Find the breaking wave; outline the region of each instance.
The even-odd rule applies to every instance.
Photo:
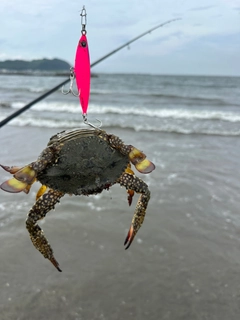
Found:
[[[153,132],[171,133],[180,134],[199,134],[208,135],[231,136],[240,136],[240,130],[225,130],[214,128],[200,128],[202,127],[194,128],[186,128],[185,126],[176,124],[166,124],[157,126],[145,124],[128,124],[130,123],[123,124],[119,124],[108,123],[104,122],[103,127],[104,130],[117,128],[130,130],[138,132],[140,131]],[[77,128],[81,127],[85,128],[87,126],[81,121],[80,117],[78,121],[72,120],[61,120],[45,119],[27,118],[23,118],[19,117],[11,121],[10,125],[23,127],[28,126],[38,127],[53,128]]]
[[[165,108],[153,109],[141,107],[107,106],[103,106],[94,104],[90,104],[89,110],[91,110],[91,114],[113,114],[120,115],[152,117],[161,119],[168,118],[176,119],[197,120],[218,120],[232,122],[240,122],[240,112],[235,112],[212,110],[207,110],[185,109],[177,108],[175,109],[171,108],[167,109]],[[74,113],[78,114],[81,113],[80,107],[78,103],[49,102],[42,102],[32,107],[32,110],[41,112],[44,111],[59,112],[70,113]],[[12,103],[11,108],[18,109],[24,106],[24,103],[20,102]]]

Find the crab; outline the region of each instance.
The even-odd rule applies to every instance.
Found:
[[[37,222],[46,216],[46,215],[65,194],[86,195],[99,194],[105,189],[109,189],[113,184],[117,183],[126,188],[128,193],[128,202],[131,206],[133,196],[135,192],[140,194],[128,234],[124,243],[125,249],[129,248],[136,234],[143,223],[147,207],[150,197],[150,192],[146,183],[134,174],[131,168],[131,162],[139,172],[144,174],[149,173],[155,169],[155,165],[147,159],[145,154],[133,146],[124,144],[120,138],[103,130],[96,128],[92,129],[76,129],[63,131],[51,137],[47,146],[41,153],[37,160],[23,167],[12,166],[12,167],[1,165],[2,168],[14,176],[0,185],[1,189],[7,192],[16,193],[23,191],[27,194],[35,181],[39,181],[42,185],[37,194],[35,203],[29,212],[26,221],[26,227],[29,233],[31,241],[37,250],[55,266],[57,270],[61,272],[59,264],[55,258],[51,246]]]

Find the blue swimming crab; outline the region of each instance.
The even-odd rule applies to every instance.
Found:
[[[136,207],[130,228],[124,243],[126,250],[130,246],[135,236],[143,222],[150,197],[150,192],[146,183],[136,176],[131,168],[131,162],[140,173],[149,173],[155,168],[154,164],[147,159],[145,154],[133,146],[124,144],[122,140],[118,137],[96,128],[97,129],[74,129],[61,132],[51,137],[47,146],[41,153],[37,160],[23,167],[12,166],[12,167],[1,165],[2,168],[14,176],[0,185],[1,189],[7,192],[16,193],[23,191],[27,194],[35,181],[39,181],[42,185],[37,194],[35,203],[29,212],[26,221],[26,227],[29,233],[31,241],[38,251],[54,265],[58,271],[61,271],[59,264],[55,258],[51,247],[42,230],[37,223],[40,219],[44,218],[49,211],[54,208],[64,194],[85,195],[97,194],[117,183],[126,188],[128,193],[128,201],[130,206],[135,191],[140,194]]]

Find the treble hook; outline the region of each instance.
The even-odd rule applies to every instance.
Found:
[[[95,119],[99,122],[99,126],[96,126],[91,123],[87,120],[87,115],[85,114],[83,114],[83,122],[88,125],[94,128],[95,129],[100,130],[100,129],[102,125],[102,121],[98,120],[100,119]]]
[[[70,86],[68,91],[64,91],[64,85],[62,88],[62,94],[66,95],[70,93],[71,93],[75,96],[77,97],[81,95],[80,94],[79,92],[77,93],[75,93],[73,87],[73,83],[75,78],[75,74],[74,69],[72,66],[70,69]]]

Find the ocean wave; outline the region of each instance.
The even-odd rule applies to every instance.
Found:
[[[11,104],[8,102],[0,102],[0,108],[7,108],[11,107]]]
[[[141,108],[143,109],[135,108],[129,108],[103,107],[99,108],[99,107],[92,108],[93,113],[106,114],[115,114],[130,115],[159,118],[163,119],[164,118],[180,119],[193,120],[219,120],[233,122],[240,122],[240,113],[227,112],[221,111],[198,110],[180,109],[149,109]]]
[[[11,108],[18,109],[19,109],[25,106],[25,103],[21,102],[15,102],[11,103]]]
[[[138,116],[151,117],[163,119],[166,118],[176,119],[197,120],[218,120],[230,122],[240,122],[240,112],[234,112],[211,110],[202,110],[175,108],[177,109],[168,109],[164,108],[158,109],[153,109],[140,107],[108,106],[103,106],[94,104],[90,104],[89,108],[92,114],[108,114],[125,115],[132,116],[130,115]],[[67,104],[63,102],[41,102],[32,107],[32,110],[43,112],[42,111],[60,112],[69,113],[74,113],[78,114],[81,113],[81,109],[78,103],[69,103]],[[12,108],[18,109],[23,107],[24,103],[20,102],[16,102],[11,104]]]
[[[90,91],[92,96],[104,96],[114,96],[121,94],[122,96],[134,98],[135,97],[140,98],[155,98],[161,100],[166,100],[171,102],[181,104],[179,103],[192,104],[196,104],[214,106],[222,106],[231,105],[240,106],[237,102],[233,104],[223,98],[223,99],[216,97],[209,97],[207,98],[202,96],[196,95],[197,96],[191,95],[186,96],[180,93],[181,94],[166,93],[150,92],[142,90],[143,91],[121,90],[121,93],[117,90],[98,89],[94,89]],[[15,87],[14,92],[21,92],[22,94],[35,93],[42,94],[40,93],[44,93],[49,89],[46,87],[42,87],[36,86],[38,87],[16,88]]]
[[[58,112],[75,113],[79,113],[79,112],[81,109],[78,102],[74,103],[54,102],[41,102],[36,104],[30,109],[37,111],[49,111]],[[26,104],[22,102],[13,102],[10,106],[14,109],[19,109],[25,106]]]
[[[43,93],[49,90],[49,88],[39,87],[34,87],[27,89],[29,92],[38,93]]]
[[[85,124],[80,122],[80,121],[60,120],[45,119],[25,118],[16,118],[10,122],[10,125],[23,127],[28,126],[36,127],[55,128],[70,128],[81,127],[85,127]]]
[[[115,129],[113,128],[129,130],[137,132],[143,131],[147,132],[170,133],[190,135],[194,134],[207,135],[230,136],[240,136],[240,130],[230,130],[215,128],[200,128],[202,127],[194,128],[186,128],[177,124],[165,124],[161,126],[154,126],[150,124],[120,124],[104,123],[102,128],[104,129],[102,130]],[[79,121],[69,120],[57,120],[47,119],[25,118],[16,118],[9,123],[10,125],[23,127],[28,126],[36,127],[57,128],[69,128],[67,129],[76,128],[86,128],[86,124],[83,123],[79,117]]]
[[[29,87],[27,88],[14,88],[14,92],[16,95],[16,93],[20,94],[20,92],[22,96],[23,96],[29,93],[40,93],[38,94],[44,93],[50,89],[46,87],[45,88],[43,87]],[[0,91],[4,92],[5,91],[10,89],[8,87],[4,88],[6,87],[2,87],[1,86]]]
[[[152,98],[151,97],[168,100],[172,101],[176,101],[184,103],[196,103],[213,105],[220,106],[224,106],[230,103],[222,99],[216,98],[207,98],[199,96],[189,96],[177,94],[165,94],[153,92],[149,93],[150,92],[138,91],[121,91],[121,95],[126,96],[146,97]],[[119,91],[103,90],[96,90],[96,89],[91,91],[91,95],[111,95],[116,96],[114,95],[119,94]],[[237,104],[234,105],[240,106],[240,104],[235,103]]]

